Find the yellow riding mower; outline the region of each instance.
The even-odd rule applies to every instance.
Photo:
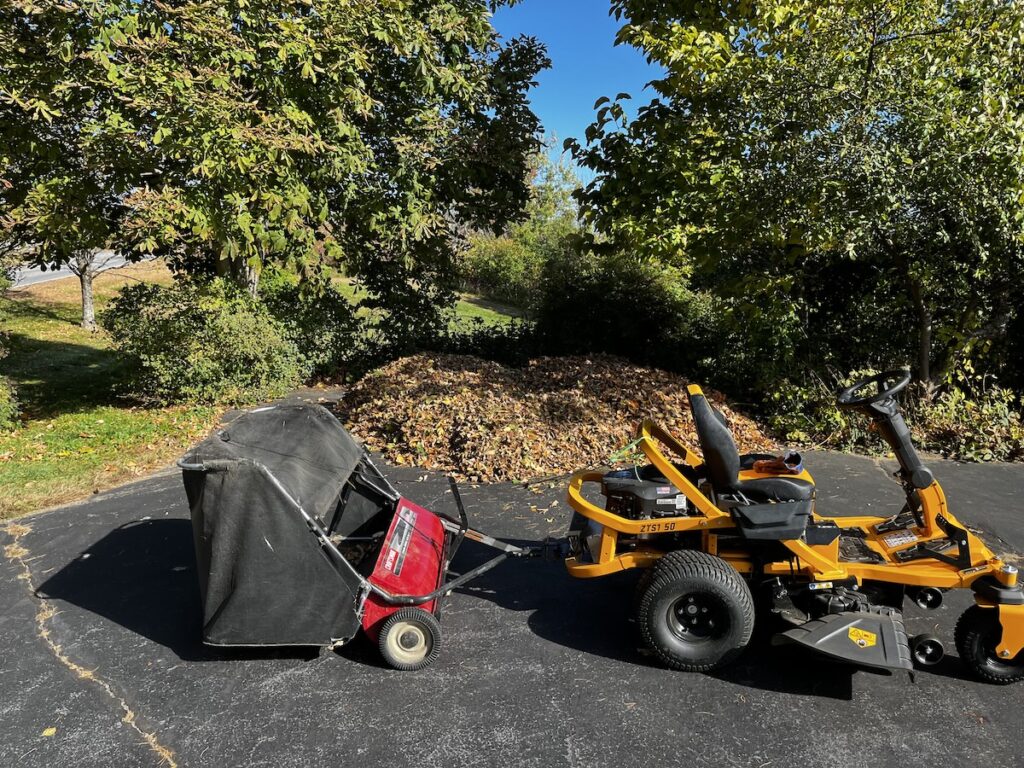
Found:
[[[810,475],[764,455],[740,455],[725,421],[696,385],[689,387],[689,398],[702,457],[649,421],[641,426],[637,444],[651,464],[613,472],[578,472],[571,480],[567,498],[575,511],[569,534],[568,572],[575,577],[590,578],[634,568],[645,569],[638,586],[637,619],[644,640],[664,664],[683,671],[709,671],[731,661],[749,643],[755,620],[755,603],[795,625],[773,640],[800,644],[841,660],[872,667],[908,670],[937,663],[943,656],[943,644],[931,635],[907,636],[901,615],[907,596],[924,608],[937,608],[948,589],[971,588],[976,604],[964,611],[955,628],[955,643],[962,661],[982,680],[1003,684],[1024,680],[1024,594],[1017,582],[1017,568],[1003,562],[949,511],[941,486],[916,453],[896,397],[911,379],[906,371],[891,371],[861,381],[838,395],[839,407],[864,413],[893,450],[900,467],[896,475],[906,493],[906,505],[896,516],[830,516],[815,510],[815,485]],[[584,496],[590,484],[600,485],[603,507]]]

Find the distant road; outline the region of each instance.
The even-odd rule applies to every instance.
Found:
[[[43,271],[40,267],[23,267],[16,272],[15,277],[14,287],[25,287],[54,280],[73,276],[73,272],[66,267],[60,269]],[[127,260],[113,251],[103,251],[97,258],[97,269],[105,270],[122,266],[126,264]]]

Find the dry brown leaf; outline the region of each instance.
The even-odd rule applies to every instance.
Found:
[[[611,456],[634,438],[636,427],[645,417],[655,419],[685,443],[695,447],[697,441],[686,395],[687,380],[677,374],[638,366],[609,356],[540,358],[519,369],[471,357],[434,354],[402,358],[374,372],[353,387],[338,406],[348,428],[370,448],[381,452],[393,463],[421,466],[450,473],[460,480],[489,481],[517,481],[565,474],[578,469],[608,464]],[[705,394],[727,417],[741,452],[770,451],[776,448],[753,420],[730,409],[721,393],[706,389]]]

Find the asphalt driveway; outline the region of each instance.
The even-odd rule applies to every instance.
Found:
[[[216,651],[200,645],[200,609],[187,508],[178,474],[169,471],[78,504],[19,520],[0,532],[0,650],[0,765],[37,766],[521,766],[895,766],[984,764],[992,768],[1024,765],[1023,686],[993,687],[963,677],[952,646],[952,625],[971,597],[951,592],[938,612],[908,614],[908,630],[939,633],[951,654],[933,671],[891,675],[856,671],[791,648],[772,648],[763,636],[734,666],[710,676],[662,670],[641,653],[627,614],[633,581],[628,575],[589,582],[570,579],[560,564],[531,561],[506,563],[450,598],[443,616],[445,643],[438,663],[421,673],[398,673],[385,668],[366,641],[316,656],[286,651]],[[979,528],[999,553],[1024,554],[1024,466],[932,464],[961,520]],[[534,540],[564,532],[569,515],[561,485],[540,490],[497,484],[463,489],[475,527],[513,539]],[[898,510],[902,499],[883,462],[833,454],[812,454],[807,461],[819,487],[819,507],[846,514]],[[404,468],[388,472],[405,494],[429,507],[453,508],[442,476]],[[464,570],[486,555],[468,543],[454,565]]]

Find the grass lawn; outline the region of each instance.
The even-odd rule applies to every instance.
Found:
[[[0,519],[68,501],[131,479],[170,462],[215,423],[219,409],[203,407],[140,408],[120,400],[117,390],[123,371],[103,332],[90,333],[81,328],[78,280],[71,277],[16,290],[1,298],[11,350],[9,357],[0,362],[0,371],[15,382],[23,412],[23,426],[12,433],[0,433]],[[161,264],[143,264],[112,271],[95,280],[97,308],[102,308],[122,285],[137,280],[169,282],[171,276]]]
[[[504,323],[522,314],[518,309],[467,294],[462,294],[456,304],[454,321],[456,325],[465,327],[478,319],[488,324]],[[366,293],[349,279],[340,277],[335,280],[334,284],[338,291],[350,301],[354,303],[360,299]]]
[[[14,381],[23,413],[22,427],[11,433],[0,432],[0,519],[67,502],[129,480],[169,463],[214,426],[222,409],[207,406],[139,407],[122,398],[118,390],[124,372],[103,331],[87,332],[80,327],[79,285],[76,278],[65,278],[12,291],[0,297],[11,354],[0,362],[0,372]],[[126,284],[137,281],[169,283],[172,276],[160,262],[128,266],[101,275],[94,284],[98,311]],[[465,297],[457,304],[455,322],[461,325],[477,317],[488,323],[505,321],[513,311],[473,297]],[[357,289],[345,280],[338,287],[355,301]]]

